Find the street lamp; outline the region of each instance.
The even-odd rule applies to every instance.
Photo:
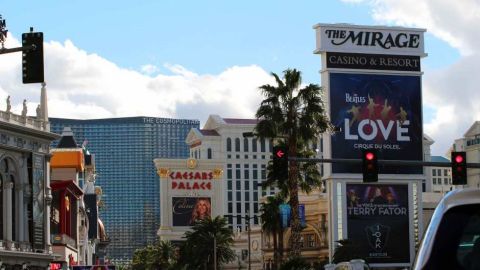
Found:
[[[247,232],[248,240],[247,238],[248,246],[248,270],[251,270],[251,235],[250,220],[256,217],[254,214],[254,216],[250,216],[249,211],[248,209],[247,212],[245,216],[241,216],[237,215],[238,216],[241,218],[246,220]],[[224,215],[224,217],[234,217],[234,215]]]

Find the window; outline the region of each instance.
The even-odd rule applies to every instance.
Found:
[[[227,164],[227,179],[232,179],[232,164]]]
[[[249,164],[244,164],[244,179],[249,179]]]
[[[252,152],[257,152],[257,139],[253,138],[255,139],[252,139]]]
[[[245,194],[245,201],[250,201],[250,197],[249,194],[251,194],[247,191],[246,190],[244,196]]]
[[[436,178],[433,178],[433,184],[436,184],[437,183]]]
[[[238,202],[236,204],[236,211],[237,213],[241,213],[241,204],[242,203]],[[239,220],[237,223],[241,223]]]
[[[448,178],[444,178],[444,184],[447,185],[448,185]]]
[[[448,169],[444,169],[444,176],[448,176]]]
[[[433,169],[432,172],[432,176],[436,176],[436,169]]]
[[[227,138],[226,143],[227,152],[231,152],[232,148],[232,143],[231,138]]]
[[[235,150],[236,152],[240,152],[240,140],[239,138],[235,138]]]
[[[213,149],[209,148],[207,150],[207,157],[208,159],[212,159],[212,150]]]
[[[233,211],[232,203],[228,203],[228,212],[230,215]]]
[[[266,146],[265,139],[263,138],[259,140],[261,141],[260,142],[261,152],[265,152],[266,150]]]
[[[248,138],[244,138],[243,142],[244,140],[244,152],[248,152],[249,151],[248,148],[249,150],[248,143]]]
[[[247,180],[244,181],[244,186],[245,190],[249,190],[250,189],[249,186],[249,181]]]
[[[236,179],[241,179],[241,173],[240,164],[236,164]]]
[[[241,184],[240,180],[237,180],[236,183],[236,190],[241,190]]]
[[[226,194],[229,194],[227,195],[228,197],[228,201],[232,201],[232,192],[230,191]]]
[[[430,256],[423,269],[427,270],[434,269],[477,269],[480,262],[480,253],[473,248],[480,244],[480,219],[479,204],[473,204],[469,205],[462,205],[451,208],[442,217],[436,234],[431,239],[433,245]]]
[[[227,188],[228,190],[232,190],[233,187],[231,186],[233,186],[232,181],[233,180],[228,180],[227,183],[228,187]]]
[[[267,165],[263,164],[261,166],[261,179],[264,180],[266,179],[266,166]]]

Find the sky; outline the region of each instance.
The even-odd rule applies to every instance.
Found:
[[[343,23],[426,28],[425,49],[428,56],[422,60],[422,95],[424,132],[433,138],[432,155],[444,155],[455,139],[461,138],[471,125],[480,119],[480,93],[476,84],[477,72],[480,68],[480,56],[476,50],[480,42],[477,27],[480,23],[480,3],[475,0],[452,1],[448,0],[310,0],[298,1],[274,0],[254,1],[187,0],[90,1],[64,1],[42,0],[9,1],[0,0],[0,15],[5,19],[9,33],[5,47],[10,48],[20,46],[21,34],[31,27],[44,33],[45,79],[47,84],[49,116],[82,119],[136,116],[199,119],[202,126],[211,114],[232,118],[253,118],[262,98],[258,86],[265,84],[274,84],[270,72],[281,74],[286,68],[296,68],[302,72],[304,84],[314,83],[321,84],[319,72],[321,65],[320,56],[312,53],[315,48],[315,32],[312,27],[318,23]],[[28,115],[33,115],[40,98],[40,84],[21,84],[21,53],[2,55],[0,59],[0,109],[5,110],[5,99],[10,94],[12,102],[12,111],[21,114],[23,98],[28,100]]]

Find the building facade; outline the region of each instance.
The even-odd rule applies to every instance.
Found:
[[[160,179],[161,221],[161,225],[158,231],[158,235],[161,241],[167,240],[174,243],[184,241],[184,234],[195,221],[208,217],[223,216],[224,212],[223,203],[223,187],[224,183],[223,166],[222,162],[214,159],[205,159],[201,160],[193,159],[155,159],[154,161],[157,173]]]
[[[0,269],[10,270],[17,269],[46,270],[54,257],[50,241],[50,229],[49,222],[50,206],[52,197],[49,180],[50,176],[49,171],[50,167],[49,152],[51,141],[58,139],[58,135],[49,132],[48,121],[40,115],[46,115],[46,98],[41,100],[40,113],[35,117],[27,116],[26,100],[21,116],[10,112],[11,107],[8,96],[6,111],[0,111],[0,259]],[[42,97],[46,90],[42,86]]]
[[[228,215],[228,222],[234,230],[239,230],[241,231],[246,229],[246,221],[244,217],[248,214],[251,216],[258,216],[260,207],[260,197],[275,194],[275,189],[270,187],[262,189],[260,183],[266,180],[267,168],[268,161],[271,159],[272,145],[270,141],[252,137],[244,137],[244,133],[252,132],[257,122],[257,119],[245,119],[223,118],[217,115],[211,115],[206,122],[203,129],[193,128],[189,133],[186,140],[190,148],[190,157],[200,159],[214,159],[223,160],[226,183],[223,191],[225,195],[224,202],[225,215]],[[252,218],[252,226],[260,224],[258,218]]]
[[[199,120],[175,119],[144,117],[129,117],[125,118],[116,118],[85,120],[50,118],[52,132],[60,133],[66,125],[71,128],[78,143],[83,142],[96,156],[97,183],[101,186],[105,194],[103,210],[100,215],[111,242],[107,250],[108,256],[115,262],[126,262],[130,260],[135,249],[141,248],[156,240],[156,232],[160,224],[159,183],[152,160],[156,158],[187,158],[189,154],[189,149],[185,142],[185,138],[191,128],[199,128]]]
[[[480,121],[475,121],[472,125],[465,133],[463,138],[456,139],[450,151],[466,151],[466,159],[467,163],[480,163]],[[468,168],[467,171],[467,187],[473,187],[480,188],[480,169]],[[447,154],[450,155],[450,153]]]

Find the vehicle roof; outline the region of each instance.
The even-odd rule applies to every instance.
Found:
[[[464,205],[476,204],[480,204],[480,189],[476,188],[467,188],[463,189],[459,189],[452,191],[445,195],[439,203],[435,210],[428,227],[423,238],[421,246],[417,257],[415,263],[414,269],[422,269],[426,264],[431,253],[432,247],[435,241],[427,241],[433,239],[434,239],[443,216],[448,210],[454,207]]]

